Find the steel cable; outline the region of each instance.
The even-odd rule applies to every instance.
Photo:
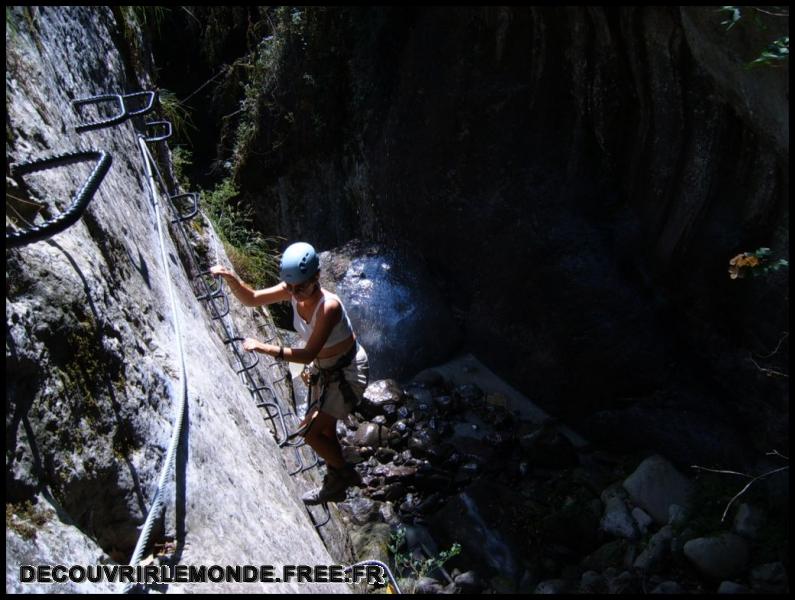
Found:
[[[188,401],[187,375],[185,361],[179,310],[170,276],[163,232],[160,215],[159,203],[157,199],[151,165],[152,158],[142,135],[138,139],[147,175],[149,185],[150,199],[154,206],[161,252],[161,258],[165,272],[167,285],[174,322],[174,326],[180,363],[181,389],[179,403],[177,410],[178,415],[173,430],[165,461],[162,467],[156,491],[148,514],[133,553],[130,565],[137,565],[143,557],[143,553],[147,545],[155,519],[159,517],[163,507],[163,493],[175,466],[177,449],[183,428]],[[125,593],[131,592],[135,584],[129,584],[124,588]]]

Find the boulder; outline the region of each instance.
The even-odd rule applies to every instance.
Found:
[[[391,379],[383,379],[370,383],[366,388],[361,401],[357,409],[370,419],[378,415],[383,415],[389,411],[388,407],[397,407],[401,405],[403,401],[403,395],[399,386],[395,380]]]
[[[673,537],[673,531],[670,525],[666,525],[651,537],[647,546],[636,559],[633,566],[637,569],[647,572],[657,572],[661,570],[664,565],[664,561],[670,553],[671,547],[671,541]]]
[[[341,510],[349,514],[352,522],[357,525],[363,525],[367,523],[380,520],[380,505],[382,504],[364,496],[351,498],[338,505]]]
[[[741,584],[731,581],[722,581],[717,590],[717,594],[746,594],[751,593],[751,590],[747,587]]]
[[[381,425],[367,422],[361,425],[354,433],[349,436],[351,443],[356,446],[360,446],[379,447],[387,444],[389,433],[389,429]]]
[[[658,594],[682,594],[686,592],[679,583],[674,581],[663,581],[656,586],[652,589],[651,593]]]
[[[689,541],[684,545],[684,554],[687,558],[702,574],[715,579],[729,579],[739,574],[746,568],[749,557],[749,549],[747,543],[738,535],[727,532],[716,536],[696,538]]]
[[[360,560],[378,560],[390,565],[389,551],[389,547],[391,540],[391,526],[385,523],[368,523],[362,527],[355,529],[351,532],[351,539],[356,557]]]
[[[669,508],[671,504],[687,505],[693,488],[692,483],[677,470],[671,463],[661,456],[655,455],[644,460],[630,476],[624,481],[623,485],[634,503],[642,508],[660,525],[666,524],[669,519]]]
[[[641,590],[641,586],[637,577],[629,571],[624,571],[617,576],[608,580],[608,594],[639,594]]]
[[[634,507],[631,512],[632,516],[636,523],[641,534],[642,535],[646,535],[650,527],[653,523],[653,519],[644,511],[638,507]]]
[[[454,577],[454,582],[462,594],[479,594],[483,588],[483,584],[477,572],[472,570],[469,570]]]
[[[617,484],[608,488],[602,493],[601,500],[604,506],[604,512],[600,524],[600,529],[611,535],[631,540],[636,540],[641,536],[635,520],[630,513],[626,502],[627,492],[619,485]]]
[[[534,593],[537,594],[566,594],[569,590],[570,587],[568,582],[562,579],[553,579],[540,582],[536,587]]]
[[[604,594],[607,590],[607,583],[604,577],[595,571],[589,570],[582,574],[578,592],[584,594]]]

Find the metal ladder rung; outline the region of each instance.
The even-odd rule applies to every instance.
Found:
[[[140,116],[148,113],[154,108],[154,102],[157,97],[157,91],[144,91],[142,92],[138,92],[127,94],[123,96],[124,106],[127,116]],[[128,110],[127,105],[128,98],[129,99],[137,98],[143,96],[149,96],[143,108],[135,110]]]
[[[166,133],[160,135],[144,136],[144,141],[149,143],[168,140],[172,135],[172,124],[168,121],[151,121],[145,123],[146,130],[154,129],[158,127],[164,127],[166,132]]]
[[[224,294],[217,297],[212,297],[208,298],[216,314],[210,318],[213,320],[218,320],[222,319],[230,313],[230,307],[228,297]],[[215,310],[215,300],[219,298],[222,299],[225,306],[222,312]]]
[[[324,511],[324,515],[325,519],[321,522],[315,524],[315,528],[318,529],[329,522],[331,517],[329,508],[327,503],[320,504]],[[315,523],[315,517],[307,505],[307,509],[312,519]]]
[[[243,373],[249,371],[259,364],[259,354],[255,352],[251,354],[253,354],[254,358],[252,364],[245,365],[243,359],[239,357],[243,364],[243,368],[235,372],[239,375]],[[232,343],[236,341],[242,341],[244,338],[237,337],[233,337],[224,341],[224,344],[227,345]]]
[[[187,214],[179,215],[170,222],[174,224],[189,220],[196,216],[198,210],[199,194],[195,192],[189,192],[181,194],[173,195],[169,197],[172,203],[177,200],[187,197],[191,198],[193,204],[192,208]]]
[[[78,125],[75,128],[76,132],[81,133],[86,131],[98,129],[115,125],[122,123],[128,117],[122,96],[118,94],[105,94],[77,100],[72,102],[73,106],[80,116],[79,108],[94,104],[99,104],[112,101],[116,102],[118,106],[118,113],[109,118]]]
[[[264,390],[269,392],[274,401],[278,405],[276,394],[273,391],[268,385],[260,385],[262,386],[257,386],[253,388],[249,387],[248,391],[253,394],[256,394]]]
[[[76,100],[71,103],[80,116],[80,108],[94,104],[100,104],[114,101],[117,105],[115,114],[109,118],[76,125],[75,130],[79,133],[99,129],[120,124],[132,116],[139,116],[152,112],[157,91],[143,91],[126,94],[104,94]],[[129,110],[127,102],[141,97],[145,97],[145,101],[143,107],[137,109]]]
[[[214,276],[208,271],[206,271],[194,277],[194,279],[198,280],[202,283],[209,289],[209,293],[197,296],[197,300],[206,300],[212,297],[217,297],[225,294],[218,278]],[[212,278],[209,284],[206,277],[210,276]]]

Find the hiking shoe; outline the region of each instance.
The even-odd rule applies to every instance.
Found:
[[[302,499],[306,505],[311,505],[324,504],[328,502],[341,502],[346,500],[347,496],[345,489],[340,490],[335,493],[329,493],[325,491],[323,487],[319,487],[303,494]]]
[[[330,501],[338,502],[346,499],[345,489],[349,486],[338,470],[328,467],[328,471],[324,478],[322,486],[306,493],[302,496],[302,500],[307,504],[319,504]]]
[[[349,486],[362,487],[362,479],[360,475],[352,464],[346,464],[343,468],[337,471],[339,475],[345,482]]]

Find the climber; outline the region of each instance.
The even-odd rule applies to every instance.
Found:
[[[281,283],[265,289],[253,290],[232,271],[220,265],[212,266],[210,273],[224,278],[234,294],[246,306],[260,306],[290,300],[293,307],[295,329],[305,343],[304,348],[292,348],[262,343],[252,338],[246,338],[243,343],[244,350],[267,354],[276,358],[306,365],[302,376],[310,391],[310,404],[298,430],[307,442],[326,463],[327,471],[322,486],[305,494],[302,499],[307,505],[344,500],[348,486],[361,484],[361,478],[353,466],[344,460],[336,431],[337,420],[346,417],[359,402],[368,383],[369,367],[366,352],[357,340],[344,306],[339,298],[319,285],[319,259],[313,247],[301,241],[289,246],[283,253],[280,272]]]

